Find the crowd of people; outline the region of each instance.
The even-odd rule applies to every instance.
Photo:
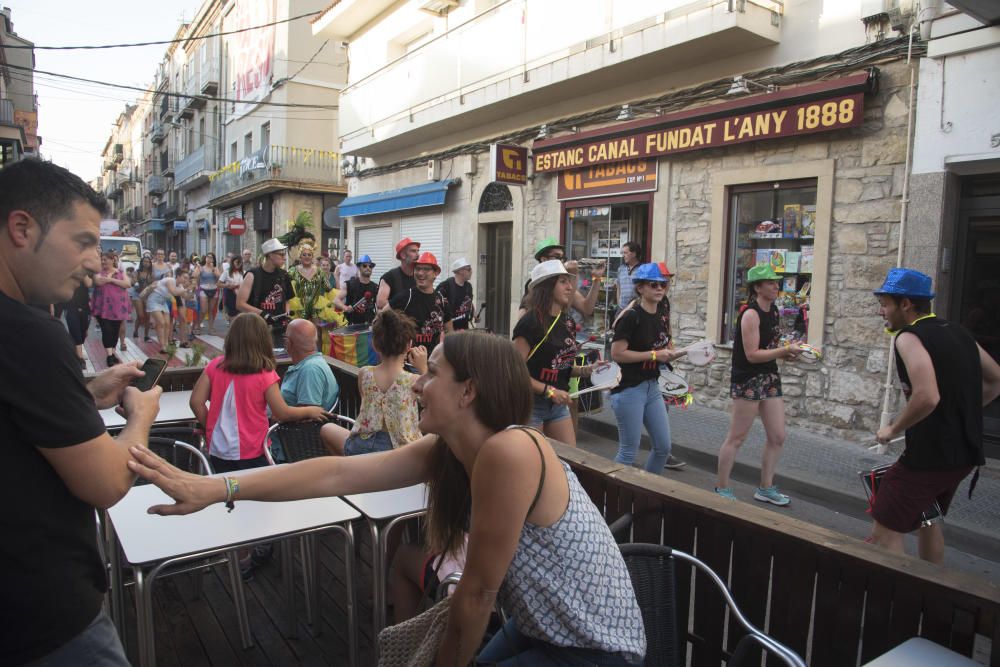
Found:
[[[396,620],[412,615],[429,581],[449,575],[444,564],[462,571],[437,657],[452,663],[634,665],[642,663],[647,639],[628,572],[604,518],[548,439],[576,443],[570,409],[573,379],[587,379],[608,362],[581,359],[579,315],[592,312],[603,271],[596,266],[589,293],[580,294],[575,267],[554,238],[540,244],[512,341],[483,331],[459,331],[475,322],[468,261],[452,264],[453,279],[434,286],[441,269],[437,258],[406,237],[395,248],[400,263],[373,285],[371,257],[348,257],[331,273],[309,243],[299,247],[299,265],[286,272],[287,247],[275,238],[262,244],[260,262],[250,252],[217,266],[213,256],[182,262],[158,249],[129,278],[99,246],[99,224],[107,203],[79,178],[51,163],[28,159],[0,170],[0,345],[0,430],[7,435],[9,460],[0,473],[0,498],[19,511],[4,513],[1,585],[17,603],[0,611],[0,664],[127,665],[127,659],[101,602],[108,583],[96,543],[95,508],[107,508],[122,499],[138,475],[161,488],[174,502],[149,508],[153,514],[187,514],[218,502],[236,508],[241,500],[276,501],[377,491],[427,483],[429,502],[423,541],[396,551],[390,593]],[[961,327],[933,316],[931,278],[910,269],[893,269],[875,295],[887,327],[896,337],[897,368],[908,402],[902,413],[875,435],[881,443],[905,434],[906,450],[884,479],[872,508],[874,543],[901,552],[904,533],[920,530],[920,556],[938,563],[944,548],[940,524],[921,529],[918,514],[935,500],[945,512],[959,482],[983,463],[981,406],[1000,396],[1000,367]],[[104,346],[110,358],[136,300],[164,346],[183,308],[214,315],[220,288],[230,324],[222,355],[211,360],[194,386],[190,407],[205,430],[211,465],[220,478],[183,473],[146,448],[162,390],[140,391],[129,384],[142,374],[135,362],[115,364],[85,383],[76,352],[91,315],[99,318]],[[671,462],[670,424],[655,378],[685,353],[674,346],[667,295],[672,275],[663,263],[643,263],[635,245],[619,284],[619,310],[612,324],[611,359],[621,366],[621,379],[610,399],[620,431],[617,461],[635,466],[641,425],[654,443],[644,468],[656,474]],[[788,505],[772,479],[785,432],[777,360],[799,353],[776,338],[776,276],[762,265],[749,270],[747,302],[738,321],[731,376],[732,424],[720,454],[718,494],[731,499],[727,478],[750,423],[759,414],[769,437],[757,500]],[[335,303],[360,325],[370,324],[380,363],[357,374],[362,406],[353,429],[323,424],[319,433],[332,455],[284,465],[267,465],[265,435],[270,421],[327,420],[341,390],[317,346],[317,326],[312,317],[289,317],[328,287],[339,290]],[[119,405],[127,424],[116,439],[108,434],[97,410]],[[497,599],[511,618],[485,645],[481,642]],[[244,558],[245,576],[271,556],[263,546]],[[286,348],[293,362],[280,380],[274,348]],[[69,334],[47,308],[63,303]]]

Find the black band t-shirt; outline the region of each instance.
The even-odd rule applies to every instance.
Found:
[[[409,289],[416,287],[416,282],[414,276],[405,274],[400,267],[396,267],[382,275],[380,282],[384,282],[389,286],[390,290],[388,298],[390,301],[398,295]]]
[[[471,285],[468,281],[463,285],[458,285],[455,279],[451,277],[439,284],[436,290],[445,297],[452,308],[453,314],[453,326],[455,330],[464,330],[470,328],[470,322],[474,314],[473,290]]]
[[[413,342],[414,347],[420,345],[425,346],[429,355],[440,341],[446,323],[452,320],[452,314],[451,309],[445,298],[439,292],[425,293],[416,288],[412,288],[397,295],[389,302],[389,306],[394,309],[403,312],[415,320],[417,328],[416,336]]]
[[[780,344],[779,312],[777,306],[772,303],[770,311],[765,313],[754,299],[740,313],[737,319],[734,336],[731,373],[731,382],[744,383],[759,375],[778,372],[777,360],[772,360],[757,364],[752,363],[747,359],[742,338],[742,318],[749,309],[755,310],[759,318],[759,349],[776,349]]]
[[[269,272],[258,266],[251,269],[247,273],[254,276],[250,297],[248,299],[248,304],[272,315],[281,314],[287,312],[287,303],[293,294],[291,280],[287,272],[283,269],[279,269]]]
[[[657,313],[651,314],[637,304],[625,310],[614,325],[613,341],[628,340],[628,350],[645,352],[653,350],[665,349],[669,346],[671,338],[669,325],[670,321],[670,308],[669,303],[665,298]],[[651,354],[649,359],[638,362],[620,364],[622,375],[621,381],[610,393],[617,393],[624,389],[635,386],[647,380],[659,378],[660,363],[653,360]]]
[[[529,350],[535,350],[526,362],[531,378],[560,390],[567,391],[574,360],[580,350],[576,337],[579,327],[567,313],[561,313],[554,324],[551,316],[540,323],[534,311],[529,311],[518,321],[513,330],[512,339],[523,338],[528,342]]]
[[[363,283],[355,276],[346,282],[345,305],[353,307],[353,311],[346,313],[347,320],[351,325],[359,324],[368,325],[373,321],[376,314],[376,299],[378,287],[374,282]]]
[[[83,443],[102,435],[106,430],[82,376],[72,343],[63,325],[48,315],[0,293],[0,350],[0,436],[5,456],[0,471],[0,533],[0,587],[7,603],[0,605],[0,665],[19,664],[47,655],[79,634],[97,617],[107,586],[105,569],[97,551],[95,509],[74,495],[37,448],[63,448]]]

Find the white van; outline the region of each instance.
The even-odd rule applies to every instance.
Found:
[[[142,254],[142,245],[140,239],[135,237],[115,236],[100,236],[100,246],[102,252],[113,251],[119,256],[119,268],[124,272],[129,266],[138,271],[138,267]]]

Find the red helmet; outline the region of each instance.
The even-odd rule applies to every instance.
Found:
[[[395,249],[395,255],[398,260],[400,255],[407,246],[411,245],[416,245],[419,250],[420,246],[420,243],[415,241],[408,237],[405,237],[396,244]]]
[[[417,265],[428,265],[434,268],[435,273],[440,273],[441,269],[434,254],[424,251],[418,258],[414,264]]]

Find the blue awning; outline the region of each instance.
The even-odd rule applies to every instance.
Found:
[[[431,206],[442,206],[445,202],[448,188],[459,182],[459,179],[447,179],[399,189],[345,198],[339,205],[339,213],[341,217],[358,216],[375,214]]]
[[[143,231],[148,232],[154,232],[165,231],[164,223],[164,219],[151,219],[145,223]]]

